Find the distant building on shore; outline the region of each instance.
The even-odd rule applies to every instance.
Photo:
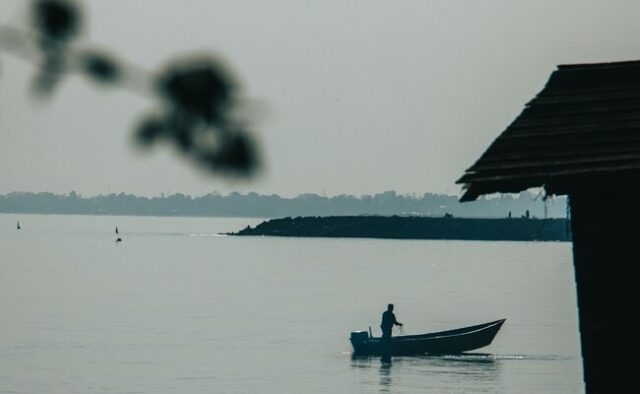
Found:
[[[637,303],[635,266],[638,261],[637,225],[640,221],[640,209],[635,199],[640,191],[640,61],[559,66],[540,93],[528,103],[523,111],[491,145],[475,164],[457,181],[467,188],[460,201],[472,201],[484,194],[517,192],[534,187],[543,187],[548,195],[569,195],[574,259],[585,382],[588,393],[608,393],[635,392],[637,381],[634,363],[626,361],[635,348]]]

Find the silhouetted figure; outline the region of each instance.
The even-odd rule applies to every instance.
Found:
[[[400,326],[404,325],[397,321],[395,316],[393,312],[394,308],[394,304],[388,304],[387,310],[382,315],[382,321],[380,326],[382,331],[382,340],[387,341],[391,339],[392,333],[392,329],[394,325]]]
[[[21,228],[19,221],[17,223],[17,230],[20,230]]]
[[[119,234],[118,228],[116,225],[115,232],[117,234]]]

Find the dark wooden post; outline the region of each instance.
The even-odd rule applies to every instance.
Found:
[[[634,273],[639,260],[640,240],[640,211],[634,198],[640,189],[636,187],[614,192],[583,192],[570,194],[574,260],[584,372],[587,393],[627,393],[636,392],[639,380],[635,361],[637,345],[637,334],[633,322],[638,311],[637,292],[640,287],[640,281]]]

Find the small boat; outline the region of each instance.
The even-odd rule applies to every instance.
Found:
[[[384,342],[380,337],[374,338],[370,332],[363,331],[351,332],[350,338],[354,351],[354,355],[409,355],[432,354],[458,354],[488,346],[492,341],[506,319],[502,319],[486,323],[450,330],[432,333],[416,335],[409,335],[392,337],[390,341]]]

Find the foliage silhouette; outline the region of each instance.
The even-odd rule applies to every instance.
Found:
[[[35,2],[33,6],[33,11],[34,25],[44,37],[57,41],[61,43],[70,39],[77,33],[80,19],[79,8],[70,1],[64,0],[41,0]]]
[[[160,73],[146,72],[118,61],[105,50],[78,48],[73,43],[82,27],[82,12],[78,0],[33,0],[31,4],[31,29],[7,26],[0,28],[0,49],[39,64],[33,87],[36,94],[46,97],[51,94],[66,74],[78,73],[97,83],[117,86],[160,102],[162,110],[150,115],[139,124],[135,133],[135,139],[142,147],[148,147],[160,140],[173,144],[178,151],[209,172],[220,172],[226,175],[243,176],[253,175],[259,166],[258,151],[247,126],[247,121],[238,117],[241,102],[237,82],[233,79],[227,66],[218,58],[209,54],[174,60]],[[147,83],[139,83],[141,78]]]

